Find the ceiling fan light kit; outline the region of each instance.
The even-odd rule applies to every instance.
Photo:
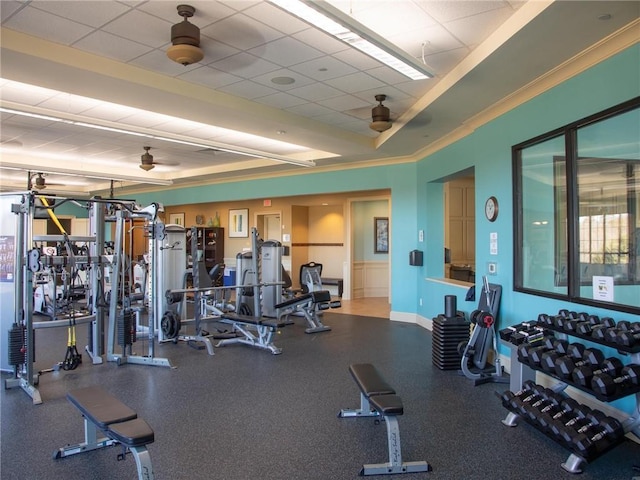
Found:
[[[178,5],[177,9],[179,15],[183,17],[183,21],[172,26],[171,31],[171,36],[172,46],[167,49],[167,55],[170,59],[185,66],[199,62],[204,57],[204,53],[200,48],[200,29],[195,25],[190,23],[187,19],[195,14],[195,8],[189,5]]]
[[[385,131],[389,129],[392,125],[390,119],[390,109],[381,103],[386,99],[386,95],[382,94],[379,94],[374,97],[380,104],[372,109],[372,121],[369,125],[371,129],[380,133]]]
[[[141,155],[141,164],[138,166],[142,169],[146,171],[150,171],[154,168],[153,155],[150,154],[149,151],[151,147],[149,146],[144,146],[145,153]]]

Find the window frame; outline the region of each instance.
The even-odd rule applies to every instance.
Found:
[[[537,289],[524,286],[524,257],[523,248],[525,237],[523,219],[524,215],[522,154],[525,149],[559,137],[564,137],[565,151],[566,191],[567,245],[577,245],[580,225],[578,189],[578,146],[577,141],[579,129],[640,108],[640,96],[602,111],[512,146],[513,197],[514,253],[514,291],[544,297],[634,314],[640,314],[640,305],[637,306],[612,302],[607,302],[581,296],[580,289],[581,285],[580,268],[580,248],[567,248],[567,286],[566,293]],[[557,192],[554,196],[554,245],[557,247],[559,241],[558,237],[562,232],[558,227]],[[560,187],[554,184],[554,192]],[[554,284],[559,284],[554,278]]]

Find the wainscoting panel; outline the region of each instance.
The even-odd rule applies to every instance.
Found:
[[[353,298],[374,297],[389,297],[389,269],[388,262],[370,262],[362,261],[360,262],[354,262],[353,267],[352,279],[353,293]]]

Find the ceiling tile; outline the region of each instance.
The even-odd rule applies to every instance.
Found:
[[[324,107],[314,103],[308,103],[299,105],[285,109],[288,111],[295,114],[307,117],[314,117],[322,115],[330,114],[334,113],[331,109]]]
[[[446,52],[463,46],[462,42],[444,27],[440,25],[434,25],[421,29],[408,31],[401,36],[397,36],[390,39],[401,48],[409,53],[410,55],[418,60],[422,58],[422,44],[424,43],[424,49],[425,55],[442,52]]]
[[[293,38],[286,37],[268,43],[257,48],[250,50],[250,53],[282,66],[286,67],[307,61],[312,58],[323,56],[321,52]]]
[[[128,14],[113,21],[106,25],[103,30],[118,36],[146,45],[157,48],[161,47],[171,41],[171,23],[154,16],[138,10],[133,10]]]
[[[438,22],[445,23],[462,18],[471,16],[509,5],[506,1],[489,1],[485,0],[481,1],[472,0],[444,1],[434,1],[422,0],[417,2],[420,7]]]
[[[195,15],[188,20],[201,29],[210,25],[215,22],[234,14],[235,10],[219,2],[213,2],[209,0],[199,1],[191,0],[187,3],[195,8]],[[157,1],[147,1],[140,4],[137,9],[153,15],[160,18],[174,20],[174,24],[183,21],[182,17],[178,15],[177,7],[181,2]]]
[[[243,80],[241,78],[207,66],[201,66],[200,68],[194,69],[178,76],[178,78],[194,83],[217,89]]]
[[[236,54],[241,51],[236,48],[232,47],[215,39],[202,34],[201,35],[201,40],[200,47],[204,53],[204,59],[199,63],[208,64]]]
[[[363,72],[356,73],[333,79],[329,79],[325,83],[348,93],[351,93],[367,89],[375,88],[384,86],[385,84],[379,80]]]
[[[384,64],[355,49],[350,48],[336,53],[333,56],[343,62],[359,70],[366,70],[379,67]]]
[[[208,64],[214,68],[244,78],[252,78],[257,77],[280,68],[280,66],[245,52],[241,52],[225,58],[219,61]]]
[[[310,101],[316,101],[335,97],[343,94],[344,92],[325,84],[319,84],[315,85],[311,85],[293,89],[288,92],[291,94]]]
[[[295,96],[282,92],[277,93],[254,99],[257,102],[267,105],[275,107],[281,109],[285,109],[290,107],[307,103],[307,101]]]
[[[355,96],[351,95],[340,95],[342,96],[335,97],[328,99],[318,101],[317,103],[328,108],[338,111],[342,111],[349,110],[356,108],[368,107],[369,103]]]
[[[123,62],[127,62],[135,58],[143,55],[151,51],[151,47],[102,31],[97,31],[85,37],[74,44],[77,48]]]
[[[280,69],[251,79],[252,80],[268,87],[282,91],[286,91],[308,85],[314,83],[313,79],[287,69]],[[294,79],[294,82],[290,84],[281,84],[275,83],[271,80],[280,78]]]
[[[62,93],[60,93],[38,104],[38,106],[64,113],[79,114],[91,108],[95,107],[98,103],[97,101],[84,97]]]
[[[0,11],[0,18],[3,23],[7,19],[17,11],[26,6],[26,4],[21,1],[6,0],[2,1]]]
[[[386,66],[382,66],[367,70],[367,74],[387,85],[393,85],[397,83],[401,83],[407,81],[408,77]]]
[[[319,81],[323,81],[329,79],[342,76],[356,72],[356,69],[330,56],[324,56],[319,58],[318,58],[292,66],[291,69]]]
[[[324,32],[314,28],[308,28],[291,36],[311,47],[328,54],[333,54],[337,52],[348,50],[350,47],[343,42],[332,37]]]
[[[491,34],[514,13],[510,6],[502,8],[453,21],[445,24],[445,28],[465,44],[474,46],[479,44]]]
[[[31,5],[38,9],[51,13],[63,18],[97,28],[102,26],[127,12],[130,8],[121,3],[104,1],[83,2],[73,1],[48,0],[42,1],[31,2]]]
[[[9,82],[3,84],[0,93],[0,97],[2,100],[29,105],[37,105],[56,95],[56,92],[49,89],[32,86],[26,88]]]
[[[264,44],[275,39],[282,37],[283,34],[247,16],[241,14],[237,14],[227,18],[201,29],[201,33],[207,36],[220,41],[235,48],[242,50],[248,50]]]
[[[3,26],[29,34],[38,36],[47,40],[65,45],[69,45],[91,32],[93,29],[85,25],[80,24],[55,15],[49,14],[40,10],[28,6],[21,10],[4,23]]]
[[[246,80],[223,87],[219,88],[219,90],[230,94],[239,96],[247,99],[251,99],[264,96],[275,93],[275,89],[247,80]]]
[[[269,2],[263,1],[242,11],[244,14],[251,17],[281,32],[287,36],[308,28],[308,24],[292,16]]]

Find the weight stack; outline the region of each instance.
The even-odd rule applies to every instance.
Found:
[[[441,370],[447,370],[460,369],[462,355],[458,347],[460,343],[467,344],[469,340],[469,336],[470,325],[463,315],[457,312],[456,303],[457,300],[455,296],[445,296],[445,314],[440,314],[433,320],[432,343],[432,360],[434,365]]]

